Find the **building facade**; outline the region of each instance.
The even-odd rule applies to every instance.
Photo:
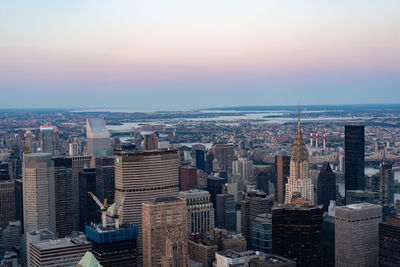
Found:
[[[217,210],[216,215],[217,213],[216,223],[217,227],[228,230],[229,231],[236,231],[236,203],[234,200],[234,196],[231,194],[225,193],[223,194],[218,194],[216,200],[217,204],[216,209]]]
[[[378,266],[379,243],[379,224],[382,220],[382,206],[366,203],[361,204],[353,204],[345,206],[336,207],[335,212],[335,266],[339,267],[374,266]]]
[[[166,252],[167,240],[171,239],[172,240],[186,243],[180,252],[180,257],[184,257],[188,255],[187,248],[187,212],[186,201],[171,197],[165,197],[150,201],[144,202],[142,205],[143,247],[143,266],[161,266],[163,256],[167,256]]]
[[[400,233],[400,215],[395,215],[386,217],[386,223],[379,223],[379,267],[396,267],[400,265],[400,251],[399,247]]]
[[[365,148],[364,125],[346,125],[345,128],[345,190],[364,190],[365,188],[364,166]]]
[[[335,175],[332,170],[330,166],[330,163],[326,162],[325,162],[318,176],[317,181],[317,204],[319,205],[323,205],[323,208],[324,212],[327,212],[331,200],[336,200],[337,195],[336,194],[336,180]]]
[[[273,245],[272,243],[273,253],[295,261],[297,267],[320,266],[322,261],[322,230],[323,214],[322,207],[318,206],[286,205],[277,205],[272,210],[272,225]]]
[[[180,191],[186,191],[197,188],[197,168],[191,167],[180,167]]]
[[[197,234],[203,235],[205,234],[214,228],[214,209],[212,204],[210,201],[210,195],[208,191],[193,189],[195,190],[183,191],[179,192],[179,197],[185,199],[187,206],[187,217],[188,227],[187,227],[189,235],[192,234],[196,235]]]
[[[261,213],[263,214],[258,214],[256,218],[252,222],[251,226],[252,230],[252,237],[251,250],[258,251],[271,254],[272,252],[272,215],[269,213]]]
[[[178,155],[177,150],[170,150],[166,151],[147,151],[125,152],[116,153],[115,158],[115,199],[121,199],[124,194],[126,195],[122,213],[123,219],[134,223],[138,226],[139,232],[138,242],[139,258],[141,251],[142,215],[142,202],[154,200],[161,197],[178,197],[179,191],[179,178]]]
[[[57,234],[61,238],[71,234],[73,230],[73,202],[72,179],[72,159],[68,157],[54,157],[53,160],[54,168],[55,190],[56,229]]]
[[[290,175],[290,156],[280,155],[275,157],[276,177],[277,177],[276,186],[277,203],[282,204],[285,202],[286,192],[286,186],[288,179]]]
[[[386,162],[382,162],[380,168],[380,182],[379,203],[382,205],[390,205],[394,204],[394,173],[392,169],[392,164]]]
[[[29,232],[38,229],[46,228],[53,232],[57,231],[56,230],[55,194],[54,165],[52,159],[52,155],[49,153],[32,153],[28,154],[24,153],[23,160],[23,195],[24,227],[24,232]]]
[[[110,136],[103,118],[86,118],[86,125],[87,147],[87,154],[96,157],[104,157],[111,156],[111,147]]]
[[[9,221],[15,220],[16,219],[16,215],[15,186],[15,181],[13,180],[0,180],[0,228],[4,228],[8,225]]]
[[[290,161],[290,177],[286,186],[285,204],[290,204],[292,201],[292,197],[296,194],[300,194],[301,198],[314,203],[314,186],[310,177],[309,170],[309,161],[308,163],[309,154],[302,136],[301,130],[300,119],[300,115],[299,115],[297,132],[292,149]]]

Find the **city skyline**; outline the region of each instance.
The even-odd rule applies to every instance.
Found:
[[[139,2],[113,1],[55,3],[43,0],[33,3],[13,2],[3,4],[0,13],[0,32],[2,39],[0,46],[0,78],[2,97],[0,104],[3,108],[81,108],[118,107],[176,109],[252,105],[337,104],[366,104],[399,103],[400,67],[400,33],[398,13],[400,6],[399,1],[337,1],[333,3],[305,1],[254,1],[250,4],[240,1],[204,1],[200,2],[172,1]]]

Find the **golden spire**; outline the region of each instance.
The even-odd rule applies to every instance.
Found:
[[[300,103],[298,106],[298,126],[297,133],[300,134],[301,134],[301,130],[300,115]]]

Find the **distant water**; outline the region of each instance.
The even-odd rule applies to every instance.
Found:
[[[365,174],[369,176],[373,175],[379,172],[379,169],[371,168],[365,168]],[[337,183],[337,184],[339,188],[339,191],[342,196],[344,196],[345,191],[345,187],[344,183],[340,182]],[[400,170],[395,170],[394,173],[394,179],[398,181],[400,181]],[[400,194],[396,193],[395,194],[395,200],[400,200]]]

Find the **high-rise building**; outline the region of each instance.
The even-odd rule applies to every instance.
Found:
[[[322,262],[324,267],[334,267],[335,265],[335,219],[334,214],[331,214],[325,213],[323,219],[323,224],[322,228],[323,236],[322,257]]]
[[[114,203],[115,185],[114,162],[114,157],[102,157],[100,158],[95,158],[96,178],[97,190],[97,196],[102,202],[106,198],[108,203]]]
[[[197,188],[197,168],[189,167],[180,167],[180,191],[186,191]]]
[[[223,193],[225,194],[218,194],[216,197],[216,204],[217,202],[216,208],[217,212],[216,213],[217,218],[216,219],[216,225],[220,228],[225,229],[229,231],[235,231],[236,229],[236,203],[234,200],[234,196],[231,194]]]
[[[16,216],[16,220],[19,220],[21,223],[22,231],[23,229],[24,224],[23,215],[23,188],[22,179],[16,179],[15,181],[14,179],[15,187],[15,204]]]
[[[308,151],[302,136],[300,121],[300,113],[299,113],[297,133],[294,142],[292,149],[290,161],[290,177],[286,186],[285,204],[290,204],[294,195],[299,194],[301,198],[314,203],[314,186],[310,177],[309,172]]]
[[[399,248],[400,232],[400,215],[395,215],[386,217],[386,223],[379,223],[379,267],[385,267],[400,266],[400,252]]]
[[[232,162],[232,173],[235,174],[239,174],[241,178],[243,181],[247,181],[248,180],[254,176],[253,169],[253,161],[245,158],[240,158],[237,160]]]
[[[158,148],[159,138],[159,134],[156,132],[155,132],[151,134],[145,134],[144,137],[144,150],[157,150]]]
[[[138,243],[139,258],[140,258],[141,248],[142,218],[142,202],[147,201],[151,201],[161,197],[177,197],[179,193],[179,178],[178,155],[177,150],[170,150],[166,151],[146,151],[124,152],[116,153],[115,158],[115,199],[120,199],[125,194],[126,196],[122,212],[124,220],[132,222],[138,225],[139,232]]]
[[[15,195],[15,184],[14,180],[0,180],[0,228],[4,228],[8,225],[9,221],[15,220],[16,218]]]
[[[98,211],[98,206],[89,194],[90,191],[95,195],[97,194],[96,179],[96,168],[86,168],[82,170],[84,171],[79,172],[79,227],[80,231],[84,231],[85,227],[85,224],[94,223],[98,222],[100,219],[100,214]]]
[[[28,256],[30,259],[30,267],[40,267],[44,266],[55,267],[61,266],[70,267],[76,267],[80,260],[84,255],[87,251],[91,251],[91,244],[90,242],[79,237],[69,238],[64,238],[44,240],[30,244],[30,252]]]
[[[55,130],[53,126],[41,126],[40,129],[40,144],[41,152],[44,153],[49,153],[53,155],[55,154],[56,140]]]
[[[56,229],[59,237],[62,238],[68,235],[70,235],[73,229],[73,206],[72,183],[72,159],[67,157],[53,157],[54,167],[55,191]]]
[[[258,214],[265,213],[271,213],[271,208],[273,204],[273,199],[266,195],[265,193],[257,191],[251,191],[247,193],[247,194],[244,200],[241,201],[241,231],[247,242],[247,247],[250,248],[252,243],[252,229],[251,225],[252,221],[256,218]]]
[[[227,181],[226,179],[217,177],[210,177],[208,178],[207,179],[207,189],[206,189],[210,194],[210,200],[213,205],[214,208],[216,209],[216,205],[217,205],[216,201],[216,197],[217,195],[222,193],[223,186]],[[217,212],[215,209],[215,218],[216,220]]]
[[[187,246],[187,212],[186,201],[171,197],[166,197],[162,198],[157,198],[156,200],[143,202],[142,207],[143,242],[143,266],[161,266],[163,256],[167,256],[166,252],[167,242],[170,239],[186,243],[182,248],[179,254],[180,258],[188,257]],[[177,266],[178,267],[188,266],[187,263]]]
[[[19,221],[10,221],[8,225],[3,231],[3,235],[2,235],[4,247],[6,251],[11,251],[16,247],[20,245],[21,245],[21,235],[22,231],[21,222]]]
[[[271,254],[272,252],[272,215],[269,213],[261,213],[263,214],[258,214],[256,218],[254,218],[251,224],[252,234],[252,240],[251,249],[255,251],[259,251]]]
[[[290,156],[280,155],[275,157],[275,162],[277,181],[276,180],[277,187],[276,191],[277,197],[277,202],[282,205],[285,201],[286,191],[286,186],[290,172]]]
[[[213,172],[213,168],[214,154],[210,151],[209,151],[206,156],[205,168],[206,170],[204,171],[208,174],[211,174]]]
[[[276,199],[276,185],[277,183],[276,170],[275,166],[271,165],[269,166],[264,166],[261,168],[256,168],[254,172],[257,190],[261,190],[267,194],[274,195]]]
[[[102,228],[101,224],[91,224],[85,226],[85,234],[92,244],[92,253],[98,261],[103,267],[112,267],[116,266],[123,267],[128,267],[137,266],[137,244],[138,230],[136,225],[125,221],[120,226],[117,230],[114,223],[108,223],[106,229]]]
[[[188,233],[191,234],[196,235],[197,233],[203,235],[205,234],[214,228],[214,209],[212,204],[210,201],[210,195],[208,191],[193,189],[195,190],[183,191],[179,192],[179,197],[186,200],[187,207],[187,211]]]
[[[364,125],[346,125],[345,128],[345,190],[365,190],[364,164],[365,150],[364,144],[365,140],[364,135]]]
[[[380,191],[379,196],[381,205],[390,205],[394,204],[394,174],[392,168],[392,164],[383,162],[385,163],[381,163],[380,170],[380,187],[379,185]]]
[[[204,150],[202,150],[198,149],[198,151],[197,149],[195,153],[196,159],[196,167],[197,169],[205,171],[205,154]]]
[[[329,163],[325,162],[319,174],[317,181],[317,204],[319,205],[323,205],[323,209],[326,213],[331,200],[336,200],[336,182],[335,175],[332,170]]]
[[[382,206],[366,203],[361,204],[353,204],[345,206],[338,206],[335,210],[335,266],[346,267],[367,266],[378,266],[379,240],[379,224],[382,220]]]
[[[90,163],[92,159],[92,156],[86,155],[78,155],[80,156],[75,156],[71,157],[72,159],[72,177],[73,199],[74,221],[74,230],[78,230],[79,228],[79,172],[81,172],[84,168],[88,168],[90,167]]]
[[[212,149],[214,157],[214,160],[217,160],[219,168],[218,172],[219,171],[225,171],[229,173],[232,173],[232,164],[234,157],[234,148],[232,145],[228,144],[215,144],[217,145],[213,145]]]
[[[272,217],[273,253],[295,261],[298,267],[320,266],[322,261],[321,257],[322,245],[322,230],[323,212],[320,206],[297,205],[287,204],[285,205],[279,205],[273,208],[272,209]]]
[[[111,156],[111,146],[109,133],[103,118],[86,118],[86,125],[87,147],[87,153],[92,156],[97,157],[104,157]]]
[[[23,155],[23,190],[24,232],[30,232],[34,230],[46,228],[53,232],[56,232],[55,191],[54,168],[51,153],[32,153]]]

